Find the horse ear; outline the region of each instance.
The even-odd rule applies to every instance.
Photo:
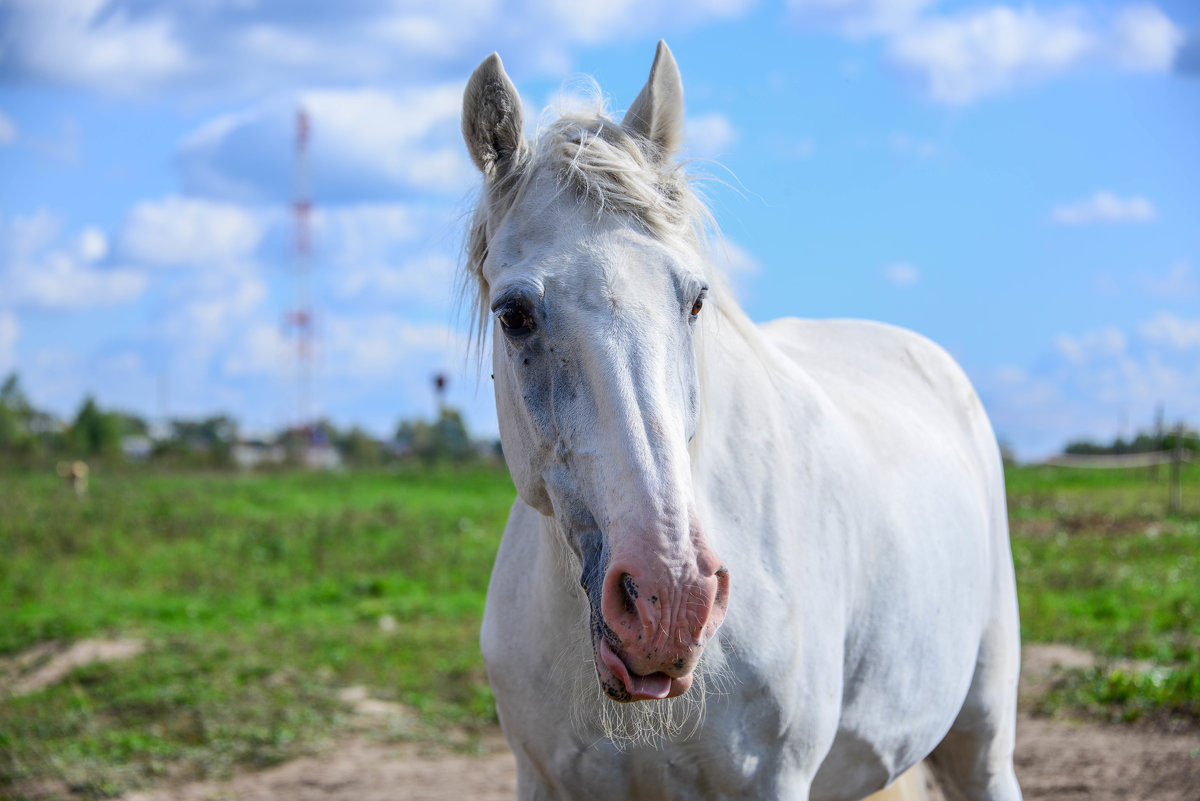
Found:
[[[500,57],[494,52],[478,66],[472,75],[464,92],[462,124],[463,135],[473,161],[489,180],[501,175],[525,146],[520,96],[504,70]]]
[[[675,59],[665,42],[660,40],[647,82],[623,118],[622,125],[625,129],[646,139],[656,146],[658,156],[662,161],[670,158],[681,145],[683,136],[683,91],[681,77]]]

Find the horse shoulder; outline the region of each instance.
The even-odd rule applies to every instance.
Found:
[[[892,433],[902,435],[916,424],[939,431],[947,445],[970,445],[982,459],[995,448],[993,434],[982,404],[964,371],[943,348],[916,332],[888,324],[861,320],[811,320],[784,317],[759,327],[765,338],[815,381],[840,409],[859,419],[895,425]]]

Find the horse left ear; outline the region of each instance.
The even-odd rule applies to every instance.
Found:
[[[472,160],[489,180],[500,177],[516,162],[525,146],[520,97],[504,69],[499,54],[493,53],[480,64],[470,78],[463,99],[462,132]]]
[[[623,118],[622,125],[625,129],[647,140],[655,146],[657,160],[665,161],[674,155],[682,143],[683,135],[683,91],[681,77],[675,59],[665,42],[660,40],[647,82]]]

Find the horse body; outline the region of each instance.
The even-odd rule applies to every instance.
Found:
[[[519,102],[495,56],[475,73],[464,104],[464,132],[488,184],[476,221],[471,269],[484,307],[496,316],[493,364],[502,440],[518,492],[489,586],[481,643],[504,730],[516,757],[522,799],[858,799],[885,786],[928,755],[949,788],[971,799],[1020,799],[1011,764],[1018,654],[1015,598],[999,457],[990,425],[969,383],[949,357],[926,339],[890,326],[852,321],[751,323],[703,268],[702,242],[669,209],[681,196],[665,166],[681,117],[675,63],[662,45],[650,79],[619,130],[588,120],[529,151],[520,130]],[[629,144],[633,167],[644,170],[668,211],[625,204],[609,184],[640,178],[613,161]]]

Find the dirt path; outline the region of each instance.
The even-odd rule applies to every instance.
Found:
[[[228,781],[198,783],[131,795],[125,801],[464,801],[511,801],[515,796],[515,766],[498,730],[484,738],[481,756],[464,756],[446,748],[411,744],[379,744],[360,738],[343,741],[324,753],[299,759],[268,771],[240,776]],[[1022,714],[1018,727],[1016,766],[1026,801],[1200,801],[1200,734],[1169,734],[1141,728],[1053,721]],[[1027,647],[1022,684],[1024,698],[1038,693],[1059,669],[1087,665],[1091,658],[1087,653],[1060,646]]]
[[[225,782],[202,782],[127,796],[124,801],[513,801],[516,791],[515,764],[499,731],[485,739],[483,756],[467,756],[442,749],[408,743],[384,745],[357,739],[346,740],[328,752],[299,759],[266,771],[241,776]]]

